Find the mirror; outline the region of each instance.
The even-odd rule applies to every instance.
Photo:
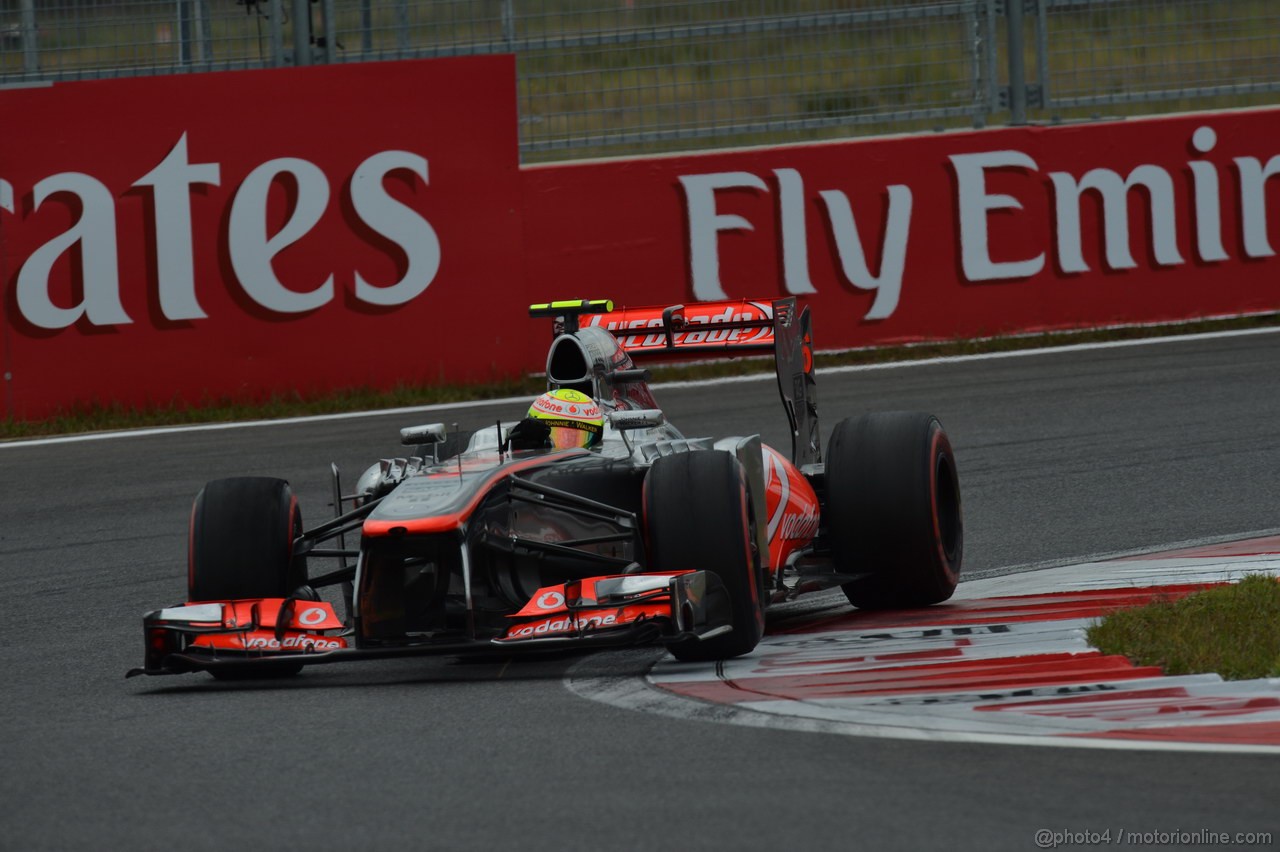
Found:
[[[446,429],[444,423],[433,423],[417,426],[407,427],[400,430],[401,442],[404,445],[434,444],[444,442],[446,438]]]

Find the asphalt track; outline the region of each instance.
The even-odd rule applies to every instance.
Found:
[[[363,419],[0,449],[0,599],[3,603],[0,849],[855,849],[1035,849],[1035,832],[1270,831],[1280,839],[1275,787],[1280,768],[1273,756],[1105,751],[894,741],[736,726],[638,713],[583,699],[565,687],[564,674],[640,674],[655,657],[650,650],[461,664],[445,657],[323,667],[278,684],[220,684],[203,675],[123,681],[123,672],[141,660],[140,614],[182,597],[186,522],[191,498],[205,479],[262,472],[290,478],[312,520],[327,513],[327,461],[335,459],[352,478],[373,458],[393,453],[404,414]],[[967,525],[966,573],[979,577],[1052,561],[1218,536],[1275,530],[1280,524],[1280,334],[1255,335],[848,373],[819,379],[826,432],[839,416],[873,408],[922,408],[938,413],[959,456]],[[782,418],[771,383],[749,383],[659,392],[670,417],[688,434],[759,432],[784,447]],[[840,598],[826,594],[787,605],[772,614],[775,623],[836,607]],[[441,418],[476,427],[518,411],[471,407]]]

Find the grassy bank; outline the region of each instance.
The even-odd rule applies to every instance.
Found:
[[[1280,582],[1271,576],[1252,575],[1233,585],[1210,589],[1178,600],[1156,602],[1144,607],[1116,612],[1088,630],[1089,642],[1104,653],[1125,655],[1138,665],[1156,665],[1170,675],[1218,672],[1226,680],[1280,677]]]
[[[526,376],[479,385],[439,385],[403,386],[387,391],[365,388],[347,389],[326,394],[306,395],[298,393],[276,396],[266,400],[232,399],[209,399],[198,405],[176,403],[142,409],[113,405],[89,404],[71,408],[43,421],[0,420],[0,440],[158,426],[277,418],[393,408],[515,396],[534,396],[546,387],[541,376]],[[1129,340],[1229,330],[1280,326],[1280,313],[1249,317],[1158,326],[1142,326],[862,349],[817,355],[816,361],[819,374],[825,368],[1066,346],[1084,343]],[[653,367],[654,382],[712,378],[773,371],[773,361],[769,357]]]

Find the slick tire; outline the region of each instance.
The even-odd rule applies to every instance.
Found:
[[[669,651],[680,661],[716,661],[748,653],[756,647],[764,631],[764,599],[760,555],[754,552],[747,487],[739,462],[729,453],[707,450],[681,453],[656,459],[645,480],[643,501],[647,533],[649,570],[707,570],[718,575],[728,595],[733,631],[704,641],[695,639],[670,644]]]
[[[293,558],[293,541],[302,531],[301,513],[288,481],[267,477],[240,477],[211,481],[195,497],[191,516],[189,546],[188,598],[192,601],[229,600],[251,598],[284,597],[307,581],[306,558]]]
[[[305,557],[293,557],[293,541],[302,531],[301,513],[288,481],[264,477],[240,477],[211,481],[203,487],[193,503],[189,541],[188,600],[193,601],[256,598],[283,598],[308,581]],[[292,676],[301,671],[303,665],[286,661],[265,665],[227,666],[210,671],[218,680],[255,680]]]
[[[843,585],[846,596],[856,607],[872,609],[921,607],[947,600],[954,593],[962,566],[963,526],[959,480],[952,446],[938,419],[930,414],[914,412],[882,412],[846,419],[836,425],[829,444],[825,468],[827,496],[823,514],[837,571],[872,575]]]

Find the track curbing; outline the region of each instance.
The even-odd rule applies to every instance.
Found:
[[[1172,677],[1090,649],[1084,635],[1089,622],[1108,611],[1235,580],[1250,573],[1280,574],[1280,535],[1106,559],[965,582],[949,604],[918,611],[892,612],[845,611],[789,623],[769,634],[752,654],[713,665],[676,663],[667,658],[656,659],[644,679],[576,677],[571,669],[568,685],[576,694],[620,707],[677,717],[802,731],[926,741],[1206,752],[1280,753],[1280,679],[1225,681],[1215,674]]]

